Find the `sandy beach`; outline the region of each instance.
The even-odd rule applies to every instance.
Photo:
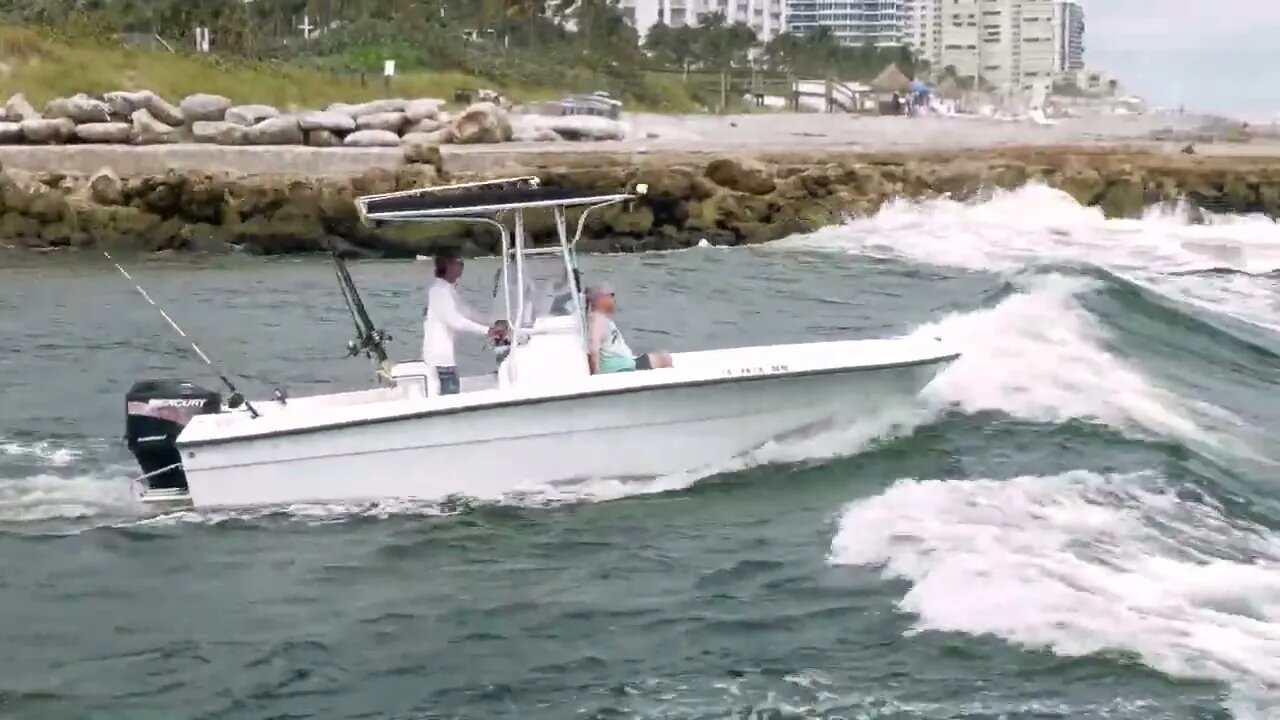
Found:
[[[608,155],[616,160],[641,162],[645,156],[674,156],[708,154],[776,154],[817,157],[826,152],[948,151],[1004,147],[1065,146],[1119,147],[1176,153],[1187,143],[1151,140],[1156,132],[1189,133],[1202,126],[1205,117],[1154,114],[1067,119],[1050,126],[1030,122],[951,117],[871,117],[810,113],[772,113],[722,116],[672,116],[636,114],[625,118],[633,130],[627,140],[602,142],[514,143],[442,146],[443,169],[449,172],[484,173],[511,172],[578,159],[573,164],[589,164],[594,156]],[[301,177],[347,177],[378,168],[394,169],[402,162],[400,148],[317,148],[286,146],[233,147],[195,144],[145,146],[112,145],[0,146],[0,162],[7,168],[37,172],[91,173],[108,166],[121,175],[159,174],[168,170],[189,171],[209,170],[248,175],[285,175]],[[1198,155],[1280,156],[1280,142],[1258,139],[1245,143],[1198,143]]]

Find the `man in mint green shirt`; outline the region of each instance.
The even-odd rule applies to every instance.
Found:
[[[636,355],[627,344],[613,319],[615,308],[615,292],[606,282],[592,286],[587,291],[588,311],[587,320],[588,361],[591,373],[596,374],[672,367],[670,354],[663,352]]]

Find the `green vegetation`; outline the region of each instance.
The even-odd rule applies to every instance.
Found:
[[[704,16],[698,29],[655,27],[642,48],[634,30],[610,0],[183,0],[0,0],[0,44],[0,92],[23,91],[36,100],[79,92],[145,87],[175,98],[193,92],[216,92],[241,101],[317,107],[336,100],[357,100],[387,94],[381,72],[385,60],[397,61],[391,93],[451,98],[457,89],[496,88],[519,101],[553,98],[568,92],[610,91],[634,108],[681,113],[720,106],[722,74],[730,97],[740,95],[748,75],[757,83],[762,76],[868,80],[892,61],[910,75],[917,65],[906,50],[842,47],[825,31],[806,36],[783,35],[762,46],[747,25],[726,23],[722,15]],[[210,29],[211,54],[194,53],[198,27]]]
[[[362,86],[357,76],[343,76],[286,63],[244,60],[219,56],[176,55],[164,50],[132,49],[107,41],[51,38],[25,28],[0,26],[0,59],[6,71],[0,74],[0,97],[23,91],[37,105],[55,97],[82,92],[97,94],[113,90],[143,88],[155,90],[175,102],[191,92],[209,92],[223,94],[238,102],[265,102],[280,106],[318,107],[336,101],[359,101],[387,95],[380,81]],[[397,94],[428,97],[447,97],[457,87],[475,87],[485,83],[482,79],[459,72],[410,73],[396,78],[393,89]]]

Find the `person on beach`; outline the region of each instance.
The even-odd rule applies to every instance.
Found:
[[[586,291],[589,310],[587,318],[588,348],[588,363],[592,374],[597,374],[672,367],[672,357],[665,352],[635,355],[623,338],[613,319],[615,308],[615,291],[606,283],[599,283]]]
[[[435,279],[428,288],[427,306],[424,312],[422,357],[425,363],[433,369],[439,384],[439,392],[443,395],[460,393],[460,382],[457,372],[454,347],[456,334],[462,332],[498,339],[504,332],[496,326],[488,327],[472,319],[470,310],[457,294],[456,283],[463,274],[464,264],[461,258],[451,251],[442,251],[434,256]]]

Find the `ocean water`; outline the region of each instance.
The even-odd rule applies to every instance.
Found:
[[[588,277],[608,277],[620,291],[620,320],[634,347],[680,349],[943,330],[962,339],[964,355],[914,402],[817,436],[768,446],[712,475],[547,487],[494,503],[286,507],[236,512],[148,512],[133,500],[128,482],[137,472],[121,442],[124,392],[136,378],[177,376],[215,384],[115,270],[93,256],[0,254],[0,378],[0,705],[2,718],[874,718],[947,720],[1280,718],[1280,227],[1265,218],[1220,217],[1192,226],[1178,208],[1153,209],[1143,220],[1112,221],[1049,188],[1033,186],[971,202],[892,203],[877,216],[761,247],[586,258]],[[323,260],[133,258],[132,273],[252,394],[337,390],[368,382],[368,366],[342,357],[351,324]],[[417,263],[367,262],[352,268],[372,314],[393,332],[396,355],[412,354],[427,268]],[[493,260],[470,261],[462,292],[478,303],[492,286]],[[478,348],[467,348],[466,364],[488,367]]]

